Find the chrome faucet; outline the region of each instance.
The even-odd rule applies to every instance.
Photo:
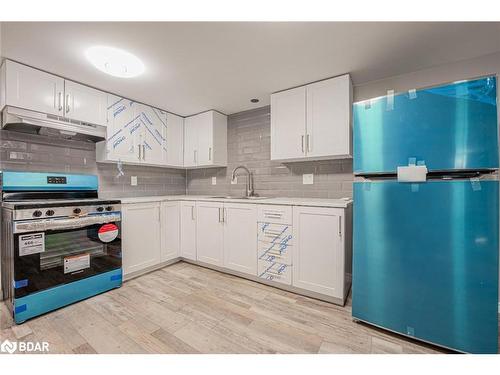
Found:
[[[254,194],[253,179],[253,175],[248,168],[242,165],[233,169],[232,174],[231,180],[235,180],[237,170],[242,169],[246,171],[247,173],[247,180],[246,193],[246,197],[250,197],[256,195]]]

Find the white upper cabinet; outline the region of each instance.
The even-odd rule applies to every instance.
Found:
[[[141,160],[144,164],[155,165],[166,165],[166,149],[167,143],[166,139],[167,133],[167,119],[166,112],[157,109],[140,103],[136,103],[135,108],[135,114],[140,125],[139,133],[141,139],[140,143],[141,151]]]
[[[59,77],[6,59],[2,67],[2,75],[5,81],[5,101],[1,104],[52,115],[56,115],[70,119],[97,125],[106,126],[107,94],[103,92]]]
[[[349,75],[345,75],[335,78],[307,85],[307,145],[306,149],[308,157],[316,158],[327,157],[347,157],[351,156],[351,115],[352,87]]]
[[[64,79],[8,60],[6,60],[2,68],[5,81],[5,101],[4,105],[12,106],[44,113],[63,116],[64,102]]]
[[[139,118],[136,112],[136,102],[110,94],[108,95],[106,140],[96,144],[96,158],[98,162],[121,161],[136,164],[141,162],[141,155],[139,146],[141,143],[140,128],[141,126]]]
[[[167,165],[178,167],[183,167],[184,153],[184,118],[167,112],[167,133],[166,137],[167,141],[166,146],[166,159]]]
[[[71,81],[65,80],[64,101],[64,115],[65,117],[92,124],[101,125],[106,126],[107,99],[107,94],[103,92]]]
[[[347,158],[352,156],[351,124],[352,84],[349,75],[344,75],[271,95],[271,160],[319,160],[324,159]]]
[[[271,160],[277,160],[295,159],[305,157],[306,117],[306,87],[299,87],[294,89],[284,91],[271,95]]]
[[[202,167],[216,167],[227,166],[227,116],[214,111],[210,111],[185,118],[184,127],[184,166],[189,168]]]

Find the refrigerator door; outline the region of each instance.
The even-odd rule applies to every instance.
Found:
[[[355,318],[406,335],[442,346],[464,352],[479,353],[498,353],[498,285],[499,269],[498,248],[499,244],[498,181],[471,182],[467,180],[450,180],[415,184],[392,181],[380,182],[354,182],[354,220],[352,314]]]
[[[424,163],[430,171],[491,169],[498,168],[498,153],[496,77],[485,78],[394,95],[353,104],[353,139],[354,157],[353,168],[355,174],[386,173],[395,173],[398,166],[410,165],[412,161]]]

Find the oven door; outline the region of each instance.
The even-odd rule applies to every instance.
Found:
[[[29,221],[14,223],[14,297],[19,298],[40,291],[113,270],[121,268],[121,236],[120,213],[107,214],[78,218],[70,218]]]

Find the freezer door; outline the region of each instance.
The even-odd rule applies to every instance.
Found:
[[[354,183],[354,221],[352,311],[353,317],[396,332],[463,352],[480,353],[497,353],[498,327],[498,281],[499,269],[498,248],[499,244],[498,233],[499,226],[498,211],[498,181],[483,181],[473,184],[467,180],[433,181],[418,184],[389,182]]]
[[[354,161],[353,166],[355,174],[380,173],[395,173],[398,166],[411,165],[412,159],[423,162],[430,171],[438,171],[464,169],[485,169],[498,168],[498,143],[497,130],[496,77],[485,78],[394,95],[353,104],[353,135]]]

